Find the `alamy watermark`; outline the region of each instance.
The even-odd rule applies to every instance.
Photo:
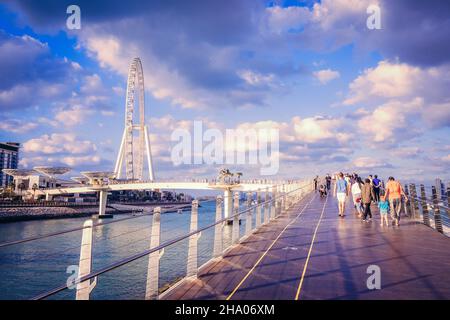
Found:
[[[171,137],[171,141],[177,143],[172,147],[171,154],[171,159],[174,165],[188,164],[227,165],[260,165],[260,175],[274,175],[278,173],[279,167],[279,130],[275,128],[226,129],[224,134],[219,129],[209,128],[204,130],[203,121],[194,121],[193,126],[193,134],[188,129],[177,129],[172,132]]]
[[[67,28],[70,30],[78,29],[77,30],[81,29],[81,11],[79,6],[77,5],[69,5],[66,10],[66,14],[71,14],[67,17],[66,24]]]
[[[66,270],[66,273],[70,274],[66,281],[67,288],[71,290],[76,288],[78,284],[79,282],[80,284],[79,273],[79,266],[77,265],[69,265]]]
[[[366,25],[368,29],[373,30],[377,30],[381,29],[381,10],[379,6],[377,5],[370,5],[369,7],[368,5],[366,12],[369,16],[366,21]]]
[[[377,289],[377,290],[381,289],[381,270],[379,266],[377,265],[369,265],[367,268],[366,273],[371,275],[367,278],[366,284],[368,289],[371,290]]]

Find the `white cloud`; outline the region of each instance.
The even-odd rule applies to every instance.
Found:
[[[450,66],[423,68],[412,66],[404,63],[385,61],[380,61],[376,67],[366,69],[363,73],[350,83],[349,87],[350,91],[349,95],[343,102],[344,105],[354,105],[361,102],[365,102],[377,99],[409,99],[419,96],[430,102],[442,100],[447,97],[448,87],[450,87]]]
[[[83,123],[85,119],[95,112],[89,108],[84,107],[82,106],[76,105],[66,109],[60,109],[55,115],[55,120],[66,126],[74,126]]]
[[[22,120],[16,119],[5,119],[0,122],[0,130],[3,131],[17,134],[21,134],[26,133],[35,129],[38,127],[37,123],[33,122],[26,122]]]
[[[359,169],[366,169],[381,168],[392,167],[389,163],[374,157],[359,157],[353,160],[353,166]]]
[[[314,72],[313,73],[314,77],[319,80],[322,84],[325,84],[331,81],[340,77],[340,73],[337,71],[336,71],[329,69],[325,69]]]
[[[92,153],[96,151],[97,149],[94,143],[88,140],[80,140],[75,134],[67,133],[54,133],[50,135],[42,135],[41,137],[28,140],[23,145],[23,150],[28,153],[47,154],[81,154]]]
[[[423,99],[419,98],[416,98],[408,102],[391,101],[379,106],[371,113],[361,118],[358,122],[359,129],[361,134],[369,136],[373,142],[391,144],[401,141],[412,134],[417,134],[416,128],[413,124],[416,119],[417,121],[417,116],[421,114],[423,107]]]
[[[288,7],[272,6],[274,7],[265,8],[268,16],[268,25],[269,31],[276,33],[280,33],[288,31],[292,29],[298,28],[308,21],[310,14],[308,8],[304,7],[294,6]]]

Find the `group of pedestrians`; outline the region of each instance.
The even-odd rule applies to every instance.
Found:
[[[370,222],[372,219],[371,204],[374,203],[378,206],[381,219],[380,226],[389,225],[388,215],[389,211],[392,219],[392,224],[399,226],[400,222],[400,217],[402,202],[402,197],[404,197],[405,203],[408,199],[400,183],[393,177],[389,177],[386,184],[376,175],[370,175],[364,179],[356,174],[344,174],[341,172],[336,176],[335,192],[338,202],[339,216],[344,218],[346,198],[350,193],[352,196],[353,204],[357,214],[365,222]]]

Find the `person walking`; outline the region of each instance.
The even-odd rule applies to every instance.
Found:
[[[383,195],[378,203],[379,210],[381,219],[380,224],[381,227],[384,227],[384,221],[387,227],[389,226],[388,219],[389,203],[386,199],[385,195]]]
[[[327,174],[326,179],[326,186],[328,191],[330,190],[331,186],[331,181],[332,179],[330,174]]]
[[[371,209],[370,207],[371,203],[374,198],[373,191],[370,180],[371,179],[367,178],[366,177],[365,182],[361,188],[361,196],[364,208],[364,214],[363,221],[367,222],[372,219]],[[368,219],[369,216],[369,220]]]
[[[374,199],[377,204],[380,200],[381,181],[382,180],[378,179],[378,176],[376,175],[374,175],[374,179],[372,180],[374,195],[375,196]]]
[[[401,185],[395,178],[391,176],[388,180],[386,187],[386,198],[389,200],[391,216],[394,225],[399,226],[400,221],[401,203],[401,199],[403,195],[407,203],[408,199]]]
[[[314,179],[314,189],[316,193],[318,189],[318,181],[319,177],[317,175]]]
[[[349,187],[347,182],[344,178],[344,176],[342,172],[338,173],[338,178],[335,184],[334,193],[336,195],[338,202],[339,215],[340,217],[344,217],[345,207],[345,203],[348,192]]]
[[[351,191],[353,199],[354,206],[358,214],[358,217],[362,217],[363,209],[362,211],[361,192],[362,180],[358,177],[356,177],[354,182],[351,187]]]

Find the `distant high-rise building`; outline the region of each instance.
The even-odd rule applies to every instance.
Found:
[[[0,141],[0,187],[5,187],[9,185],[13,181],[13,177],[3,173],[3,169],[17,169],[19,160],[19,152],[20,144],[11,142],[1,143]]]

